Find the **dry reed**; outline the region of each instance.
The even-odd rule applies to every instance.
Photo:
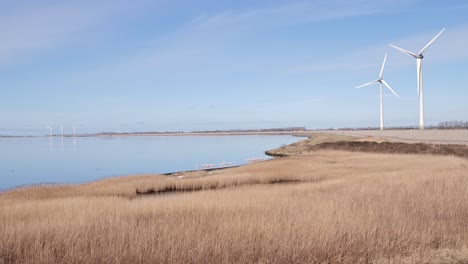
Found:
[[[158,176],[126,177],[106,180],[78,186],[68,186],[25,188],[0,195],[0,263],[425,263],[463,263],[468,261],[468,161],[454,157],[353,153],[330,151],[322,151],[306,156],[285,158],[207,174],[188,174],[181,179]],[[136,196],[136,190],[162,189],[166,186],[176,186],[180,189],[209,189],[202,191],[170,195]],[[279,180],[293,180],[294,184],[270,184]]]

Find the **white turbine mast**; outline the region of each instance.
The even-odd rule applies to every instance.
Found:
[[[383,117],[383,85],[387,88],[394,94],[398,97],[400,96],[389,86],[389,84],[384,80],[383,79],[383,72],[387,56],[387,54],[385,54],[382,66],[380,71],[379,78],[380,79],[375,80],[359,86],[355,87],[356,88],[360,88],[374,84],[379,83],[380,83],[380,130],[384,130]]]
[[[50,126],[45,127],[49,130],[49,143],[51,153],[53,151],[53,147],[52,130],[53,128]]]
[[[416,59],[417,65],[417,90],[419,98],[420,104],[420,115],[419,126],[422,131],[424,128],[424,109],[423,92],[423,88],[422,59],[424,58],[423,53],[445,30],[445,28],[444,28],[425,46],[422,48],[420,52],[416,54],[402,48],[396,46],[392,44],[390,44],[390,46]]]
[[[63,125],[60,126],[61,132],[61,146],[63,152],[64,140],[64,132]]]
[[[49,130],[49,137],[52,137],[52,127],[50,126],[45,127]]]
[[[73,125],[73,142],[75,149],[76,147],[76,128],[74,124]],[[76,149],[75,150],[76,152]]]

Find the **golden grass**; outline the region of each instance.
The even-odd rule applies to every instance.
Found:
[[[329,133],[315,132],[310,132],[302,134],[298,134],[298,136],[307,136],[308,138],[288,145],[282,146],[278,148],[266,151],[265,153],[268,155],[278,157],[282,157],[296,155],[300,155],[307,151],[312,146],[323,143],[327,142],[332,143],[332,142],[345,141],[368,140],[375,140],[372,138],[356,137],[350,136],[333,134]]]
[[[46,187],[27,188],[0,194],[0,263],[425,263],[467,263],[468,257],[468,161],[460,158],[431,156],[354,153],[331,151],[321,151],[307,156],[290,157],[211,173],[202,172],[184,174],[182,179],[153,176],[115,178],[78,186]],[[163,189],[168,186],[176,186],[178,190],[209,189],[190,193],[136,196],[136,189]],[[271,184],[279,180],[294,181],[290,184]]]

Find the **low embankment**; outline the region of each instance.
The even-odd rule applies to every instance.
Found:
[[[403,154],[420,154],[443,155],[448,155],[466,158],[468,158],[468,146],[464,145],[429,144],[421,143],[384,142],[360,141],[339,141],[337,142],[329,142],[312,145],[307,148],[308,151],[329,150],[338,150],[356,152],[382,153]]]
[[[435,144],[457,144],[468,145],[468,129],[458,130],[442,130],[432,129],[430,130],[345,130],[323,131],[321,132],[325,134],[342,136],[365,137],[371,137],[377,139],[381,138],[387,140],[402,142],[424,143]]]
[[[358,137],[346,135],[342,135],[331,133],[313,133],[309,139],[300,141],[290,145],[271,150],[264,153],[273,157],[281,157],[310,154],[315,151],[324,150],[335,150],[357,152],[380,153],[405,154],[419,154],[442,155],[450,155],[459,157],[468,158],[468,145],[462,144],[447,144],[425,143],[416,143],[398,142],[391,139],[383,138],[375,138],[371,136],[363,137]]]

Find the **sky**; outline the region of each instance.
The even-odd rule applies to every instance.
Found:
[[[384,0],[268,1],[262,0],[238,1],[202,0],[193,1],[165,0],[145,0],[17,1],[0,0],[0,135],[20,134],[27,135],[48,134],[50,126],[56,134],[62,124],[66,134],[75,126],[78,133],[149,131],[183,131],[229,129],[250,129],[298,126],[310,129],[351,127],[377,127],[379,123],[379,85],[353,89],[358,85],[377,79],[385,52],[388,56],[383,77],[401,97],[395,97],[387,89],[384,93],[385,126],[417,126],[419,121],[419,103],[417,93],[416,60],[388,46],[389,42],[416,53],[442,29],[447,29],[424,53],[423,68],[426,125],[435,125],[443,121],[468,119],[468,2],[463,0]]]

